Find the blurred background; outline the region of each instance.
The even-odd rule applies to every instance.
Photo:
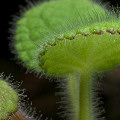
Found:
[[[20,9],[25,7],[28,3],[24,1],[26,0],[1,0],[0,3],[0,73],[5,72],[3,73],[7,76],[10,74],[14,76],[15,81],[23,81],[23,84],[19,87],[22,89],[26,89],[25,94],[27,94],[29,98],[33,103],[33,107],[36,107],[36,110],[41,112],[43,114],[43,118],[48,117],[48,118],[52,118],[54,120],[61,120],[58,115],[57,113],[61,111],[57,108],[61,105],[56,103],[60,101],[61,96],[59,95],[55,95],[55,92],[60,90],[56,88],[57,84],[55,81],[50,81],[43,76],[40,79],[37,77],[32,73],[30,73],[26,74],[26,68],[24,68],[15,60],[14,59],[15,57],[11,52],[9,48],[9,37],[11,37],[11,32],[10,34],[9,30],[11,27],[10,23],[13,19],[13,15],[19,15],[19,13]],[[103,81],[101,85],[101,90],[102,88],[101,94],[98,96],[102,97],[103,105],[105,109],[105,115],[108,120],[119,120],[120,118],[120,69],[118,66],[117,68],[111,71],[105,72],[101,78],[97,77]],[[115,6],[114,7],[120,6],[120,1],[118,0],[101,0],[102,4],[107,3],[111,6]],[[36,2],[40,1],[40,0],[32,0]],[[41,1],[45,1],[43,0],[41,0]]]

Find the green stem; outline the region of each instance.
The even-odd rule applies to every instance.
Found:
[[[78,120],[79,112],[79,93],[80,95],[79,90],[79,85],[80,81],[79,76],[76,75],[78,74],[69,74],[67,77],[68,87],[68,91],[70,96],[70,100],[72,101],[70,101],[72,105],[73,119],[74,120]]]
[[[91,93],[91,76],[89,72],[83,72],[82,74],[81,72],[80,87],[80,100],[79,103],[80,101],[79,105],[80,107],[79,114],[79,120],[92,120],[92,108]]]
[[[72,111],[74,111],[73,115],[73,117],[74,115],[73,120],[92,120],[92,105],[91,96],[92,98],[91,93],[91,76],[90,72],[89,72],[85,71],[87,72],[83,72],[80,74],[80,78],[77,74],[69,74],[67,78],[68,84],[68,89],[70,97],[70,98],[72,105]]]

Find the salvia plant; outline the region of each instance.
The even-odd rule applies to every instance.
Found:
[[[101,75],[102,72],[114,69],[114,68],[120,64],[120,28],[119,11],[115,12],[115,9],[108,10],[104,4],[104,6],[89,0],[51,0],[38,4],[34,5],[23,13],[16,23],[16,27],[14,31],[14,40],[12,41],[13,47],[13,51],[16,55],[23,63],[25,67],[41,75],[45,75],[49,78],[55,78],[59,79],[60,84],[65,83],[64,86],[67,92],[65,92],[67,97],[63,100],[68,104],[66,108],[67,120],[104,120],[106,117],[102,117],[103,111],[100,107],[100,101],[98,97],[98,93],[96,91],[97,87],[97,83],[96,79],[97,75]],[[9,81],[9,77],[5,78],[3,74],[1,74],[0,83],[0,120],[41,120],[41,117],[35,118],[26,114],[24,110],[21,109],[23,105],[21,97],[23,95],[18,93],[21,92],[15,88]],[[59,115],[64,116],[64,113]],[[2,79],[7,79],[6,81]]]

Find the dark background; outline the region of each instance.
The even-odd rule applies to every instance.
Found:
[[[55,103],[61,100],[59,95],[55,96],[55,91],[58,91],[57,87],[56,89],[57,84],[55,81],[51,82],[43,76],[40,79],[37,77],[32,73],[25,74],[27,68],[23,68],[19,63],[14,60],[15,56],[10,52],[9,45],[11,34],[9,31],[11,27],[10,21],[11,22],[13,18],[12,16],[18,14],[20,9],[25,7],[28,3],[24,1],[26,0],[11,0],[5,1],[7,0],[1,0],[0,3],[0,73],[5,72],[3,73],[7,76],[10,74],[14,76],[15,81],[23,81],[23,83],[20,87],[21,89],[25,88],[26,89],[25,94],[27,94],[30,99],[31,100],[28,100],[33,102],[33,107],[36,107],[36,110],[41,112],[43,114],[43,118],[47,117],[49,118],[53,118],[53,120],[58,120],[59,118],[57,114],[60,111],[57,109],[60,105]],[[115,70],[104,73],[104,75],[102,78],[103,81],[101,85],[101,89],[103,89],[101,94],[100,97],[102,97],[102,101],[104,102],[104,106],[106,110],[105,116],[106,116],[108,120],[119,120],[120,118],[120,69],[119,67],[115,69]],[[108,2],[111,6],[115,6],[113,7],[120,6],[120,1],[118,0],[103,0],[100,2],[104,3]]]

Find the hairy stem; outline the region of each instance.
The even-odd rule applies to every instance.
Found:
[[[70,97],[70,101],[71,99],[70,103],[71,101],[72,106],[73,120],[78,120],[79,112],[79,93],[80,95],[79,89],[79,85],[80,81],[79,76],[76,75],[78,74],[69,74],[67,78],[68,90]]]
[[[23,114],[18,111],[16,113],[11,116],[11,120],[30,120],[23,115]]]
[[[72,104],[73,116],[73,120],[92,120],[92,109],[91,94],[91,76],[90,72],[84,71],[83,73],[82,71],[80,75],[74,74],[72,74],[68,75],[67,79],[68,78],[67,82],[68,80],[68,89],[70,97],[71,102]]]
[[[90,73],[86,71],[87,72],[83,72],[81,73],[80,86],[80,100],[79,103],[80,101],[79,105],[80,107],[79,114],[79,120],[92,120],[92,111],[91,107],[92,109],[91,94],[91,77]]]

